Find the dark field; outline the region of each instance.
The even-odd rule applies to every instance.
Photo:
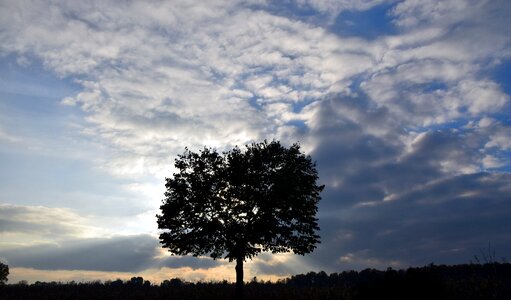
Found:
[[[385,271],[367,269],[359,272],[353,271],[328,274],[323,272],[302,274],[274,283],[266,283],[254,281],[246,284],[244,289],[245,299],[290,299],[294,300],[305,299],[511,299],[511,263],[490,263],[488,264],[474,264],[447,266],[443,265],[430,265],[425,267],[402,270],[389,269]],[[226,282],[194,283],[185,283],[178,279],[163,282],[161,285],[152,285],[138,276],[127,282],[117,281],[82,283],[58,283],[12,284],[0,286],[0,299],[172,299],[234,299],[234,285]]]

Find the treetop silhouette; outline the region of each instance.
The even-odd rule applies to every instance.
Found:
[[[8,281],[9,269],[8,265],[4,264],[5,263],[0,262],[0,285],[4,284]]]
[[[316,216],[320,193],[324,187],[317,184],[318,176],[315,166],[310,157],[301,153],[299,144],[293,144],[290,148],[283,147],[278,141],[264,142],[247,145],[244,151],[237,147],[220,155],[216,150],[206,147],[197,153],[187,150],[176,158],[175,165],[177,171],[172,178],[166,178],[166,187],[165,198],[160,208],[162,213],[157,216],[158,228],[164,230],[160,235],[160,243],[172,253],[178,255],[192,254],[193,256],[208,255],[215,259],[222,257],[231,261],[236,260],[237,286],[237,297],[240,298],[243,281],[243,260],[251,258],[264,251],[275,253],[290,252],[303,255],[314,250],[319,240],[317,220]]]

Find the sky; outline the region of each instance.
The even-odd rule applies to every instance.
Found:
[[[336,0],[88,1],[0,1],[0,260],[10,266],[9,282],[113,280],[141,276],[155,283],[177,276],[185,280],[235,280],[234,264],[205,257],[171,256],[159,245],[156,218],[163,197],[165,177],[172,177],[174,158],[187,147],[194,152],[206,146],[222,151],[254,142],[277,139],[287,146],[299,141],[302,150],[316,162],[321,184],[325,185],[318,213],[321,242],[313,253],[305,256],[261,254],[245,265],[245,278],[275,279],[310,271],[339,272],[343,270],[467,263],[494,253],[497,261],[511,258],[511,1],[502,0],[455,0],[433,1]]]

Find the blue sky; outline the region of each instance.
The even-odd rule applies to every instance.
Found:
[[[163,197],[164,179],[173,173],[172,160],[187,147],[195,151],[207,145],[222,150],[266,139],[276,139],[287,145],[298,141],[317,163],[321,183],[326,185],[318,212],[322,244],[308,256],[262,254],[246,265],[247,277],[273,279],[311,270],[332,272],[352,269],[418,266],[431,263],[467,263],[490,243],[499,257],[510,257],[511,172],[511,31],[509,1],[460,0],[432,1],[399,1],[365,0],[213,1],[93,1],[85,3],[58,1],[0,1],[0,259],[11,267],[10,281],[115,279],[140,275],[155,282],[178,276],[188,280],[234,280],[234,265],[205,258],[171,257],[158,245],[155,217]]]

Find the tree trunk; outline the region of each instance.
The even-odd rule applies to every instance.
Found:
[[[242,257],[237,257],[235,271],[236,269],[236,282],[235,299],[238,300],[242,300],[243,298],[243,283],[244,285],[243,278],[243,262],[244,258]]]

